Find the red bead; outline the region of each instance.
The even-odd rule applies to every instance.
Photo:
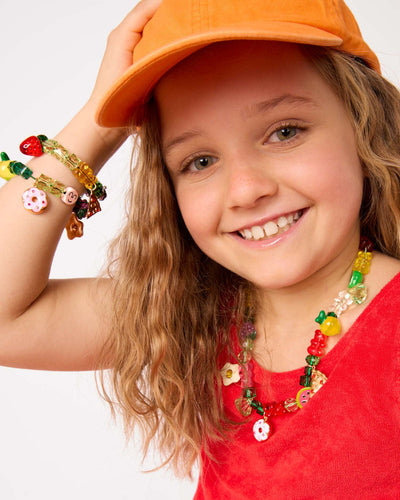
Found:
[[[367,237],[363,236],[360,239],[359,250],[363,251],[372,252],[373,250],[373,244]]]
[[[276,402],[269,402],[271,403],[267,403],[264,408],[264,415],[265,417],[269,417],[277,414],[275,413],[277,404]]]
[[[316,356],[320,357],[324,355],[324,350],[316,346],[309,346],[307,350],[308,353],[314,356]]]
[[[40,141],[38,137],[34,136],[30,136],[21,143],[19,148],[22,153],[31,156],[35,156],[37,157],[42,155],[43,153],[42,146]]]
[[[283,415],[288,412],[285,407],[284,402],[285,401],[282,401],[278,403],[275,410],[275,415]]]
[[[314,339],[319,340],[324,340],[326,336],[323,334],[322,333],[318,328],[316,331],[315,329],[315,332]]]

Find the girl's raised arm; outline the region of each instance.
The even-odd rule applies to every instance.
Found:
[[[25,209],[21,200],[23,194],[34,182],[17,175],[0,189],[0,238],[2,250],[2,258],[0,264],[0,285],[3,292],[0,304],[0,364],[24,368],[64,370],[79,370],[96,368],[98,356],[109,331],[108,319],[111,312],[109,280],[78,279],[70,280],[49,280],[50,267],[61,234],[71,214],[71,208],[50,194],[47,195],[49,205],[43,213],[35,214]],[[105,54],[93,92],[88,102],[63,130],[54,138],[69,151],[88,164],[96,174],[107,160],[125,140],[127,133],[126,129],[107,129],[97,126],[94,117],[99,101],[109,87],[132,63],[132,50],[139,40],[144,26],[160,4],[162,0],[143,0],[130,12],[119,26],[110,34]],[[82,195],[84,188],[69,170],[56,159],[49,155],[43,155],[29,162],[29,167],[36,178],[43,174],[77,190]]]

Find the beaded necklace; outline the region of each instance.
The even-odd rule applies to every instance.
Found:
[[[269,402],[263,405],[257,398],[253,378],[252,350],[256,336],[256,332],[253,321],[249,319],[242,324],[239,335],[242,349],[238,356],[240,365],[226,363],[221,371],[224,386],[239,381],[242,388],[242,394],[235,402],[235,406],[244,417],[249,417],[253,410],[262,417],[254,423],[253,428],[254,437],[258,441],[266,441],[271,434],[271,427],[270,418],[296,412],[306,404],[326,382],[327,378],[317,367],[321,358],[325,353],[324,349],[328,338],[340,333],[341,326],[338,318],[352,305],[359,305],[365,302],[367,295],[367,290],[363,282],[364,275],[369,272],[372,256],[373,245],[367,238],[361,237],[359,251],[353,266],[351,278],[347,289],[340,292],[334,300],[329,312],[321,311],[315,320],[319,325],[307,349],[306,366],[299,382],[301,387],[295,398],[290,398],[277,402]]]

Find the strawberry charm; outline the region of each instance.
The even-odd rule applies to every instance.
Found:
[[[24,140],[20,145],[20,151],[24,154],[37,157],[43,155],[42,142],[48,139],[45,135],[39,135],[37,136],[31,136]]]

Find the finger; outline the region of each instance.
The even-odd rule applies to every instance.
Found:
[[[133,51],[140,39],[144,28],[147,23],[152,17],[163,0],[142,0],[130,11],[124,19],[110,34],[108,38],[106,51],[104,56],[92,95],[92,99],[98,99],[121,74],[132,64],[133,58]]]
[[[132,53],[134,48],[141,38],[143,29],[147,23],[152,17],[162,2],[162,0],[141,0],[127,15],[123,20],[110,34],[108,40],[108,51],[110,56],[132,61]]]
[[[135,33],[140,34],[142,33],[144,27],[147,23],[153,16],[156,11],[161,4],[163,0],[141,0],[126,16],[117,28],[121,27]]]

